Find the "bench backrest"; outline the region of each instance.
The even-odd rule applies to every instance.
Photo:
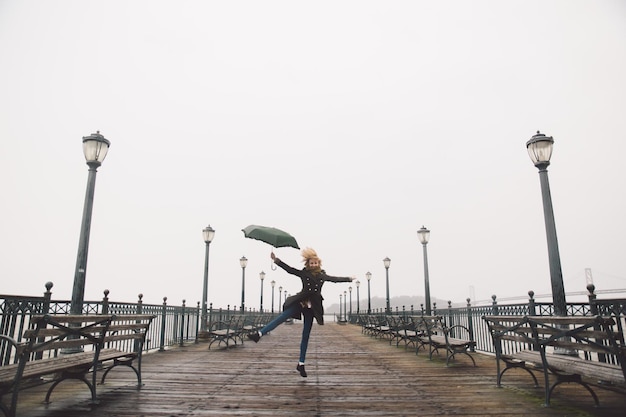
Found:
[[[411,321],[412,321],[416,331],[421,332],[426,335],[431,336],[437,335],[444,336],[445,334],[445,323],[442,316],[431,316],[422,315],[418,316],[411,316]]]
[[[47,351],[49,356],[54,356],[61,350],[80,350],[89,348],[94,349],[101,349],[114,316],[108,315],[35,315],[31,319],[31,327],[24,332],[24,343],[17,345],[17,358],[27,354],[29,360],[41,358],[43,353]]]
[[[554,351],[582,356],[587,359],[605,362],[607,361],[620,364],[626,379],[626,351],[621,338],[621,333],[613,328],[615,321],[612,317],[588,316],[482,316],[488,326],[492,336],[497,355],[502,354],[503,342],[509,341],[513,345],[517,345],[517,350],[528,349],[538,350],[544,355]]]
[[[106,348],[115,348],[119,350],[140,353],[143,349],[151,322],[156,316],[148,314],[133,314],[131,315],[116,315],[112,317],[110,326],[104,340]]]

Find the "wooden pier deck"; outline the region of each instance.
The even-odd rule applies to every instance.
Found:
[[[107,377],[107,383],[99,387],[100,405],[90,406],[88,391],[83,383],[63,382],[54,392],[51,405],[42,404],[46,386],[21,392],[18,413],[19,417],[86,417],[138,416],[153,417],[206,416],[406,416],[584,416],[621,417],[626,415],[626,396],[602,389],[597,389],[602,407],[596,408],[590,395],[581,386],[566,384],[558,387],[551,408],[543,407],[543,388],[533,388],[529,376],[517,371],[510,371],[505,378],[506,386],[500,389],[495,387],[495,360],[489,355],[475,354],[478,366],[474,368],[468,358],[460,357],[453,367],[438,359],[430,361],[425,353],[416,356],[414,352],[362,334],[359,326],[329,323],[324,326],[314,325],[307,358],[308,378],[302,378],[295,369],[298,355],[301,324],[283,325],[256,344],[250,341],[236,348],[207,350],[207,344],[194,344],[144,356],[143,371],[144,386],[140,391],[133,387],[135,376],[130,369],[118,368]]]

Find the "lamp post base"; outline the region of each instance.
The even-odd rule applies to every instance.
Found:
[[[209,340],[209,332],[205,330],[199,330],[197,334],[197,342],[208,342]]]

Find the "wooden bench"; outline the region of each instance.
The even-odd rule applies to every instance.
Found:
[[[420,348],[428,349],[431,361],[434,353],[439,354],[439,349],[446,351],[446,366],[449,366],[450,362],[455,359],[456,355],[460,354],[468,356],[476,367],[476,362],[470,353],[474,348],[477,343],[469,338],[469,330],[464,326],[459,324],[448,327],[445,322],[443,316],[410,316],[413,323],[413,331],[416,336],[416,355]]]
[[[44,383],[52,383],[46,394],[45,400],[47,404],[55,387],[64,380],[75,379],[84,382],[90,390],[92,403],[97,403],[97,373],[104,369],[102,384],[107,373],[116,366],[123,365],[132,368],[137,375],[138,387],[141,386],[141,354],[148,328],[154,316],[148,315],[37,315],[31,317],[29,329],[24,332],[23,341],[19,342],[8,336],[0,335],[6,346],[15,350],[13,364],[0,366],[0,398],[11,392],[10,404],[0,403],[0,408],[6,417],[15,417],[20,390]],[[137,365],[132,364],[137,358]]]
[[[613,318],[596,316],[569,316],[565,317],[547,316],[484,316],[493,340],[497,364],[497,386],[501,387],[503,374],[511,369],[522,369],[532,376],[535,386],[539,386],[538,381],[533,372],[538,371],[544,375],[545,405],[549,406],[554,389],[560,384],[568,382],[578,383],[586,389],[592,396],[596,405],[599,406],[599,400],[591,385],[612,389],[626,393],[626,350],[622,333],[613,327],[616,323]],[[503,370],[500,363],[504,364]]]
[[[231,342],[236,346],[240,342],[243,344],[245,333],[245,316],[241,315],[232,315],[228,320],[222,321],[216,321],[210,324],[208,331],[209,344],[208,349],[210,349],[212,344],[216,342],[220,345],[224,343],[226,348],[231,347]]]

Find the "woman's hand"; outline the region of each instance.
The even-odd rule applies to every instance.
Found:
[[[274,261],[276,257],[274,253],[272,252],[274,251],[272,251],[270,256],[273,261]]]

